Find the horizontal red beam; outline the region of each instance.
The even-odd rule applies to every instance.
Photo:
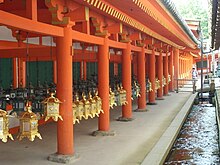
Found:
[[[35,21],[22,17],[16,15],[0,10],[0,25],[3,25],[11,27],[20,29],[22,30],[40,34],[54,36],[61,37],[64,35],[63,28],[61,27],[50,25],[48,24]]]
[[[91,35],[89,35],[85,33],[80,32],[73,30],[72,33],[72,39],[75,40],[83,42],[90,43],[98,45],[103,45],[104,43],[104,38],[99,37]]]

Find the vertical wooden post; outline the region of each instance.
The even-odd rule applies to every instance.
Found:
[[[72,28],[70,27],[64,27],[64,37],[57,37],[56,41],[57,43],[57,79],[58,79],[57,86],[57,97],[61,100],[62,104],[60,104],[60,113],[64,121],[58,120],[57,135],[58,135],[57,139],[58,143],[57,145],[58,149],[57,153],[61,155],[72,155],[74,154],[73,137],[73,121],[72,100],[72,58],[71,54],[72,38]],[[65,75],[64,73],[65,70]]]
[[[169,63],[168,66],[169,64],[168,68],[171,80],[169,84],[169,91],[174,91],[174,79],[173,64],[173,49],[172,51],[171,49],[169,58],[168,63]]]
[[[166,85],[164,87],[163,93],[165,96],[168,95],[168,80],[167,82],[168,78],[168,52],[166,52],[166,57],[165,55],[163,65],[164,69],[164,73],[163,71],[164,75],[164,76],[166,80]]]
[[[160,87],[157,91],[157,99],[163,99],[163,60],[162,51],[160,51],[160,52],[158,59],[157,57],[158,61],[157,65],[158,63],[157,68],[157,75],[160,82]]]
[[[104,45],[99,46],[98,55],[98,86],[99,96],[101,97],[102,101],[102,108],[104,112],[104,114],[100,114],[98,127],[99,131],[109,131],[110,127],[109,107],[109,51],[108,38],[105,38],[105,40]]]
[[[179,49],[175,48],[174,48],[174,79],[178,79],[179,77]],[[177,88],[176,83],[173,84],[175,84],[175,88]]]
[[[20,58],[18,59],[19,73],[19,78],[18,76],[19,80],[19,86],[22,85],[21,87],[25,88],[26,86],[26,61],[24,59]]]
[[[138,71],[137,66],[138,68],[137,63],[137,57],[138,59],[137,55],[134,55],[133,58],[132,62],[133,64],[133,69],[132,67],[133,71],[134,72],[132,72],[134,76],[138,77],[137,76],[138,72],[137,69]]]
[[[183,64],[183,78],[185,79],[185,72],[186,74],[185,69],[185,56],[182,62]],[[184,82],[185,85],[185,80]]]
[[[179,74],[178,76],[181,80],[182,76],[182,72],[181,74],[182,69],[181,60],[179,57],[179,71],[178,75]]]
[[[118,76],[118,63],[114,62],[114,76]]]
[[[137,60],[137,75],[138,81],[140,85],[140,91],[141,97],[138,98],[138,110],[141,111],[146,111],[146,81],[145,74],[146,76],[145,71],[145,51],[144,47],[142,47],[142,51],[138,53]]]
[[[133,120],[132,117],[132,109],[131,92],[131,45],[129,42],[127,45],[127,48],[123,50],[122,57],[122,84],[124,88],[126,91],[126,99],[128,103],[127,105],[123,105],[122,108],[122,117],[121,117],[117,120],[124,121],[129,121]]]
[[[13,88],[18,88],[19,82],[18,75],[19,77],[18,72],[18,58],[13,58]]]
[[[110,110],[109,103],[109,45],[107,35],[104,39],[104,45],[100,45],[99,47],[98,54],[98,89],[99,95],[102,100],[102,108],[104,112],[105,113],[101,113],[98,120],[98,130],[93,132],[94,137],[95,136],[99,135],[103,136],[107,135],[110,136],[115,134],[115,133],[110,131],[110,115],[109,108]]]
[[[26,0],[26,16],[31,19],[35,21],[37,21],[37,0]]]
[[[147,77],[149,78],[149,71],[151,70],[149,64],[150,64],[149,61],[149,55],[146,55],[145,58],[145,72]]]
[[[154,91],[149,92],[149,100],[148,104],[150,105],[154,105],[156,104],[155,99],[155,75],[156,71],[155,73],[156,69],[155,67],[156,59],[155,54],[155,50],[153,47],[152,51],[152,55],[151,53],[148,58],[149,60],[149,67],[152,69],[149,69],[149,79],[152,85],[152,90]]]
[[[56,59],[54,60],[53,61],[53,81],[56,85],[57,83],[57,63]]]
[[[83,76],[84,72],[83,70],[84,70],[83,64],[84,65],[83,61],[81,61],[80,64],[80,79],[83,80],[84,74]]]
[[[87,62],[85,61],[83,61],[83,79],[86,80],[87,78]]]

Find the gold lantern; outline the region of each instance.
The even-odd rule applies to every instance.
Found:
[[[79,124],[79,119],[77,117],[78,112],[76,111],[78,110],[77,106],[73,101],[72,105],[73,113],[73,123],[74,125],[77,121]]]
[[[136,97],[140,97],[141,96],[140,91],[140,87],[136,82],[135,80],[134,84],[136,91]]]
[[[11,140],[14,140],[12,136],[9,132],[9,123],[8,116],[6,111],[0,109],[0,138],[3,142],[7,142],[7,140],[8,136]]]
[[[163,87],[167,84],[166,79],[163,75],[162,81]]]
[[[147,85],[147,92],[152,92],[153,91],[152,86],[152,84],[148,78],[147,82],[148,80]]]
[[[99,116],[99,113],[97,113],[97,105],[96,101],[92,96],[91,92],[89,92],[88,99],[88,100],[90,103],[91,108],[90,106],[91,110],[91,113],[92,117]]]
[[[155,90],[161,89],[160,88],[160,81],[157,77],[155,80]]]
[[[172,82],[171,81],[171,75],[168,75],[168,83]]]
[[[118,83],[116,87],[117,87],[116,93],[115,91],[116,95],[116,99],[117,105],[121,106],[122,105],[122,101],[123,97],[122,99],[123,95],[122,97],[123,93],[121,90],[121,88],[119,84]]]
[[[51,96],[47,98],[42,102],[44,105],[44,109],[45,121],[46,121],[51,118],[55,121],[58,121],[58,119],[63,120],[62,116],[59,113],[59,106],[61,102],[58,98],[54,97],[55,93],[52,93],[50,94]]]
[[[84,105],[80,100],[79,102],[79,97],[77,92],[75,95],[74,105],[75,103],[76,107],[76,114],[75,114],[77,119],[81,120],[84,115],[84,106],[82,105]]]
[[[98,115],[102,112],[103,114],[104,112],[102,109],[102,101],[100,97],[98,95],[98,90],[95,91],[95,96],[93,98],[96,102],[96,114],[98,118],[100,116]]]
[[[119,99],[120,105],[125,105],[129,103],[126,101],[126,90],[124,90],[122,84],[120,84],[119,87]]]
[[[110,87],[109,90],[109,104],[110,108],[114,108],[112,107],[117,105],[115,101],[116,101],[115,94],[111,89]]]
[[[84,92],[82,94],[82,100],[81,101],[83,102],[84,108],[84,116],[82,116],[86,119],[90,118],[89,117],[93,118],[93,116],[91,114],[91,108],[90,103],[86,98],[86,96]]]
[[[17,136],[19,140],[21,140],[25,137],[27,137],[30,141],[34,141],[36,135],[39,139],[43,139],[38,131],[38,123],[37,116],[36,114],[32,112],[32,108],[29,102],[28,101],[25,107],[25,110],[21,115],[19,119],[20,121],[20,130],[18,136]]]

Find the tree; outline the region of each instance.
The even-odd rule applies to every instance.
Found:
[[[193,19],[200,20],[201,30],[202,28],[203,37],[204,39],[208,39],[210,36],[208,28],[209,23],[208,12],[208,3],[207,1],[203,0],[173,0],[175,3],[175,7],[176,5],[177,9],[181,16],[185,19]],[[203,3],[206,2],[207,2],[207,3]]]

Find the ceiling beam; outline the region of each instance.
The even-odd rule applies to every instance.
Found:
[[[30,32],[39,34],[48,35],[52,36],[61,37],[64,35],[63,28],[39,22],[35,21],[22,17],[16,15],[0,10],[0,25],[3,25],[11,27],[20,29],[25,31],[29,31]]]

